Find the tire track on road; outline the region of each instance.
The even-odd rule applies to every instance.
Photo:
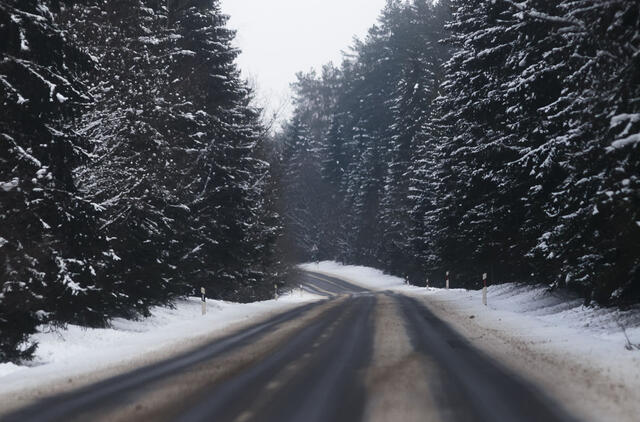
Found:
[[[466,410],[454,416],[454,419],[482,422],[577,422],[567,414],[564,410],[529,383],[507,370],[475,348],[466,340],[414,299],[403,295],[390,294],[396,299],[403,312],[412,341],[416,350],[437,362],[446,376],[449,387],[446,398],[450,402],[440,407],[449,407],[453,405]]]
[[[273,331],[278,326],[301,316],[325,302],[318,302],[299,307],[276,316],[239,332],[222,338],[186,354],[124,374],[103,381],[72,392],[45,399],[18,411],[3,417],[3,421],[12,422],[42,422],[67,421],[72,417],[94,409],[103,407],[108,403],[115,403],[119,404],[127,397],[164,378],[170,377],[184,370],[238,348],[252,343]]]

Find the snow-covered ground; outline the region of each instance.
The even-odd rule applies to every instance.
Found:
[[[113,366],[124,366],[125,362],[144,361],[146,355],[169,355],[229,329],[322,298],[306,292],[294,291],[275,300],[244,304],[208,300],[207,305],[207,315],[202,315],[200,298],[194,298],[178,301],[174,308],[158,307],[153,309],[151,317],[138,321],[115,319],[109,329],[89,329],[71,325],[64,329],[54,330],[43,327],[41,332],[32,337],[39,344],[34,361],[27,366],[20,366],[10,363],[0,363],[0,394],[42,385],[47,382],[54,382],[61,377],[68,378],[92,372],[104,371]]]
[[[346,265],[331,261],[324,261],[316,263],[307,263],[299,265],[300,269],[331,275],[335,275],[339,277],[361,286],[372,289],[382,290],[398,288],[419,290],[419,288],[411,286],[406,286],[404,280],[398,277],[388,275],[377,269],[362,266]]]
[[[551,292],[545,287],[510,283],[488,287],[488,307],[482,306],[482,292],[462,289],[442,289],[407,286],[402,278],[388,275],[379,270],[368,267],[345,265],[330,261],[317,263],[302,264],[299,268],[341,277],[361,286],[376,290],[389,290],[431,297],[441,302],[447,302],[480,318],[485,317],[513,322],[514,329],[529,329],[533,326],[540,330],[539,335],[553,336],[558,333],[566,344],[567,329],[580,338],[596,339],[598,343],[606,342],[618,349],[624,349],[631,344],[640,346],[640,308],[624,311],[605,308],[583,306],[583,301],[565,292]]]
[[[640,309],[624,311],[582,306],[582,301],[564,293],[551,293],[544,288],[511,283],[488,288],[488,307],[481,304],[481,292],[458,289],[450,290],[407,286],[401,278],[390,276],[372,268],[342,265],[334,262],[303,264],[302,269],[335,276],[374,290],[390,290],[414,296],[423,302],[434,312],[480,348],[513,369],[522,373],[586,420],[601,421],[636,421],[640,410],[640,351],[632,346],[640,344]],[[38,388],[38,394],[46,394],[48,390],[43,385],[59,385],[63,380],[77,386],[175,354],[249,323],[320,298],[305,292],[295,291],[277,300],[246,304],[209,301],[207,316],[201,316],[201,304],[198,297],[178,302],[174,308],[155,308],[151,317],[140,321],[115,320],[110,329],[86,329],[75,326],[55,331],[45,329],[33,338],[40,344],[34,361],[28,367],[0,362],[0,396],[21,399],[21,392]]]
[[[640,310],[623,311],[583,306],[581,300],[572,299],[565,294],[551,293],[544,288],[512,284],[488,287],[488,307],[481,304],[481,293],[477,291],[432,291],[425,299],[435,313],[447,321],[481,348],[508,366],[521,372],[585,421],[637,421],[640,414],[640,350],[635,347],[640,344]]]
[[[390,276],[372,268],[342,265],[334,262],[322,262],[301,265],[302,269],[340,277],[359,285],[375,290],[390,290],[418,297],[434,312],[480,348],[513,369],[523,374],[586,420],[599,421],[637,421],[640,414],[640,308],[625,311],[596,307],[584,307],[582,301],[565,292],[551,292],[544,287],[511,283],[488,287],[488,306],[482,305],[482,292],[459,289],[442,289],[407,286],[401,278]]]

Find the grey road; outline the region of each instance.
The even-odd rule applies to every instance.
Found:
[[[49,398],[4,418],[9,421],[269,421],[445,421],[548,422],[573,420],[560,407],[527,382],[487,357],[435,316],[417,299],[389,292],[372,292],[339,279],[318,274],[304,273],[299,283],[306,290],[327,297],[322,301],[292,310],[213,342],[181,356],[128,373],[73,392]]]

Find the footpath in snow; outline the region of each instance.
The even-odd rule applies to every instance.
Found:
[[[488,287],[488,306],[482,305],[482,292],[462,289],[442,289],[406,286],[403,279],[387,275],[378,270],[366,267],[342,265],[334,262],[321,262],[301,265],[302,269],[341,277],[354,283],[375,290],[391,290],[419,298],[437,315],[446,321],[479,348],[534,382],[585,420],[602,421],[640,421],[640,339],[640,309],[625,311],[596,307],[585,307],[582,300],[563,292],[551,292],[544,287],[510,283]]]
[[[39,389],[38,395],[58,389],[61,382],[81,385],[155,361],[174,355],[244,325],[322,298],[312,294],[296,290],[275,300],[244,304],[208,300],[207,305],[207,315],[202,315],[200,298],[193,298],[177,301],[174,308],[160,307],[153,308],[151,317],[137,321],[114,319],[110,329],[91,329],[70,325],[64,329],[53,330],[41,326],[42,331],[31,338],[39,344],[34,361],[22,367],[11,363],[0,363],[0,402],[10,405],[6,398],[18,392]]]

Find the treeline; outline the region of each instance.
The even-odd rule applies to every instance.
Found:
[[[330,259],[379,267],[423,285],[429,278],[434,286],[443,283],[446,271],[451,271],[454,286],[477,287],[486,271],[492,283],[514,281],[546,284],[552,287],[567,286],[580,292],[588,303],[623,305],[640,301],[640,3],[626,0],[443,0],[434,5],[428,0],[390,1],[364,41],[356,42],[340,67],[329,65],[320,72],[299,75],[294,115],[282,134],[285,210],[289,255],[300,261]]]
[[[150,307],[207,288],[210,296],[247,302],[270,295],[282,269],[277,252],[280,224],[272,193],[276,188],[267,160],[270,154],[258,110],[251,105],[252,95],[233,62],[239,53],[231,44],[235,33],[226,27],[227,17],[221,13],[218,0],[180,1],[142,0],[4,0],[0,2],[0,266],[0,361],[15,361],[32,356],[35,346],[28,341],[38,325],[74,323],[94,327],[106,326],[111,318],[147,315]]]

